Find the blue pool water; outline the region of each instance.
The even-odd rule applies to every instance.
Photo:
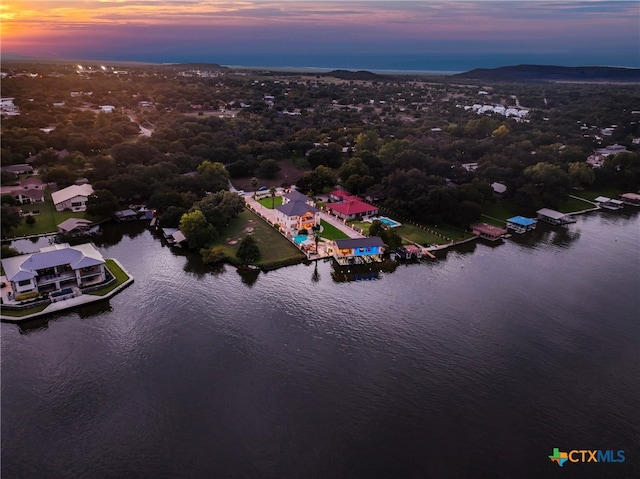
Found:
[[[51,297],[55,297],[62,296],[68,294],[70,294],[74,291],[70,288],[66,288],[56,292],[52,293],[51,296]]]
[[[378,220],[390,227],[397,227],[401,225],[402,224],[398,222],[386,217],[379,217]]]
[[[300,244],[307,240],[309,236],[305,235],[297,235],[293,237],[295,244]]]

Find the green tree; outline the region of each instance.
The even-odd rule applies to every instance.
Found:
[[[30,215],[25,218],[25,223],[31,227],[36,224],[36,218],[32,215]]]
[[[270,179],[274,179],[280,170],[280,167],[275,159],[264,159],[260,164],[258,171],[258,175],[263,178]]]
[[[201,249],[200,252],[202,259],[205,264],[217,264],[225,261],[226,257],[226,254],[222,246],[213,246],[215,247]]]
[[[198,249],[204,247],[218,234],[213,225],[209,224],[201,210],[196,209],[184,214],[180,221],[179,228],[185,236],[191,248]]]
[[[87,206],[87,213],[88,215],[100,218],[107,218],[112,216],[119,208],[119,202],[116,196],[108,190],[97,190],[88,197]]]
[[[253,189],[255,190],[257,187],[259,181],[258,180],[256,177],[252,177],[250,180],[250,183]]]
[[[56,183],[59,188],[63,188],[72,185],[78,178],[78,174],[70,170],[67,166],[54,166],[49,168],[46,173],[42,177],[43,181],[47,183]]]
[[[229,174],[223,164],[219,162],[204,161],[197,169],[198,177],[203,188],[208,192],[215,192],[227,189],[228,187]]]
[[[275,200],[276,192],[277,190],[275,186],[271,186],[269,189],[270,194],[272,199],[272,209],[275,209]]]
[[[573,162],[568,164],[568,173],[571,180],[573,186],[587,186],[593,184],[595,178],[595,174],[592,168],[587,164],[583,162]]]
[[[21,223],[22,218],[18,208],[9,206],[2,205],[0,211],[0,223],[1,229],[3,236],[4,236]]]
[[[261,254],[258,246],[254,239],[251,235],[247,235],[241,242],[236,253],[236,257],[245,263],[254,263],[260,258]]]
[[[20,255],[21,254],[19,251],[12,247],[7,244],[3,244],[1,247],[0,253],[0,257],[3,258],[7,258]]]

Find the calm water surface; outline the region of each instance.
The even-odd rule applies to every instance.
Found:
[[[195,258],[173,253],[140,225],[117,226],[98,245],[106,256],[119,259],[135,276],[135,283],[110,301],[25,325],[2,324],[2,466],[2,478],[613,478],[640,477],[640,213],[618,213],[594,213],[563,229],[545,228],[496,246],[476,242],[425,264],[402,265],[372,281],[344,281],[329,262],[291,267],[243,278],[232,268],[211,272]],[[625,464],[567,464],[561,469],[547,458],[554,449],[625,449]],[[22,250],[37,246],[25,241]]]

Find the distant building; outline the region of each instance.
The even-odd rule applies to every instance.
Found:
[[[52,193],[51,196],[57,211],[70,210],[76,212],[85,211],[86,209],[88,198],[94,191],[91,185],[87,184],[82,185],[73,185]]]
[[[498,182],[495,182],[491,184],[491,186],[495,194],[500,195],[504,194],[507,190],[507,186],[503,184]]]
[[[9,165],[2,168],[3,171],[9,172],[19,176],[25,174],[33,174],[33,168],[30,164],[23,164]]]

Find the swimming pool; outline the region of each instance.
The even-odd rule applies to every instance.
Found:
[[[398,222],[387,217],[378,217],[377,219],[386,225],[392,228],[397,227],[402,225]]]
[[[306,235],[297,235],[293,237],[294,242],[297,244],[301,244],[308,239],[308,236]]]

